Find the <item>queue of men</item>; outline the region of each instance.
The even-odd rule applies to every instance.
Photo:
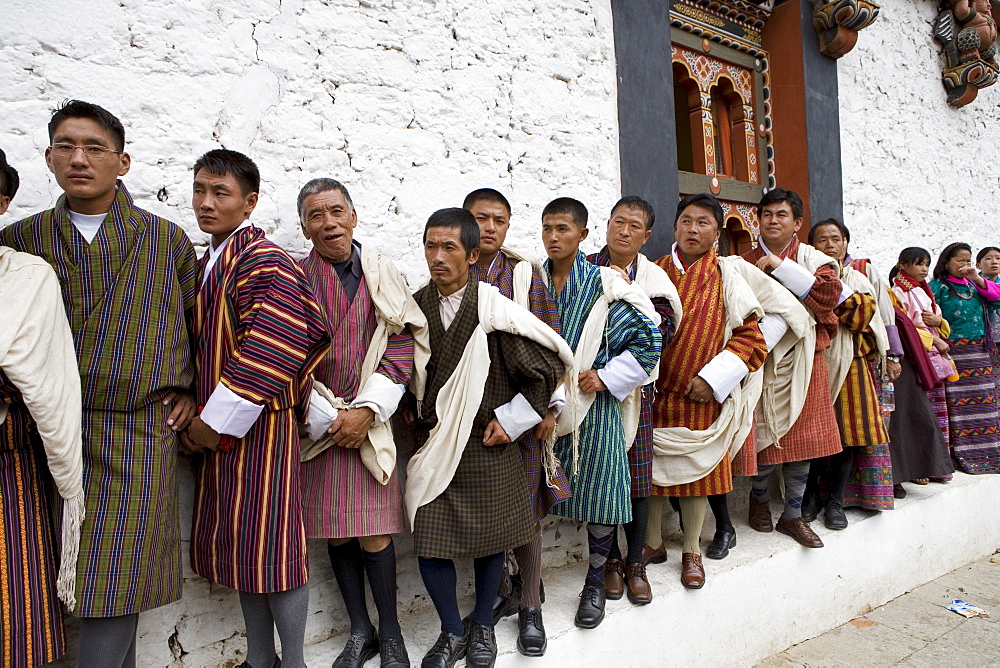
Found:
[[[753,476],[749,521],[756,531],[778,531],[813,549],[823,545],[801,514],[812,462],[828,493],[827,526],[846,527],[839,499],[851,465],[835,409],[845,377],[872,392],[872,372],[851,344],[827,353],[842,327],[859,334],[880,326],[870,287],[848,288],[837,262],[798,241],[803,204],[795,193],[774,189],[760,201],[761,243],[742,258],[718,255],[723,209],[711,194],[691,194],[677,205],[672,252],[653,262],[640,253],[656,220],[652,206],[638,197],[623,197],[610,212],[605,248],[588,258],[579,248],[589,233],[587,208],[563,196],[544,207],[539,227],[547,258],[539,263],[506,247],[512,207],[500,192],[486,188],[428,217],[421,239],[431,281],[413,294],[390,259],[354,239],[359,217],[345,185],[329,177],[302,186],[296,211],[311,253],[297,262],[251,222],[262,178],[254,162],[234,150],[210,150],[193,164],[192,211],[211,242],[200,260],[182,229],[136,206],[122,181],[130,166],[122,123],[100,106],[71,100],[52,115],[45,161],[63,191],[55,207],[0,229],[0,475],[5,551],[24,555],[25,572],[2,572],[3,663],[30,666],[54,660],[66,649],[59,599],[81,619],[79,666],[134,666],[138,615],[182,597],[176,466],[178,450],[193,457],[196,475],[190,564],[206,580],[237,590],[247,631],[246,667],[303,666],[309,571],[306,539],[322,537],[350,620],[350,637],[334,666],[359,666],[378,655],[383,666],[411,665],[397,615],[395,534],[412,529],[419,572],[442,625],[421,666],[492,666],[498,653],[494,628],[500,618],[518,612],[518,651],[529,657],[545,654],[540,520],[552,513],[586,524],[589,556],[574,623],[587,630],[601,624],[609,597],[647,605],[653,597],[645,566],[667,559],[660,529],[666,500],[677,503],[684,533],[680,581],[693,590],[706,584],[699,536],[710,505],[718,526],[707,556],[722,559],[737,543],[726,500],[734,475]],[[472,612],[463,618],[456,596],[458,558],[473,559],[476,597]],[[781,463],[785,509],[775,525],[768,506],[769,480]],[[17,173],[0,159],[0,214],[17,191]],[[379,616],[375,625],[366,606],[366,582]],[[60,514],[47,508],[56,495],[64,501]],[[410,451],[404,485],[398,463]]]

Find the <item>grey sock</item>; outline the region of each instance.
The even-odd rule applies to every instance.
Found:
[[[810,461],[804,461],[787,463],[783,464],[783,476],[785,488],[785,506],[782,518],[787,521],[801,516],[801,508],[805,489],[809,474]]]
[[[121,616],[102,618],[82,618],[81,622],[77,658],[77,668],[136,668],[136,644],[138,613]]]
[[[240,591],[239,596],[247,633],[247,655],[246,662],[253,668],[270,668],[274,662],[276,655],[274,639],[274,621],[268,601],[269,594],[257,594]]]
[[[267,595],[270,608],[281,643],[281,668],[305,668],[304,655],[304,639],[306,623],[308,614],[309,594],[308,584],[304,584],[287,591],[271,593]]]

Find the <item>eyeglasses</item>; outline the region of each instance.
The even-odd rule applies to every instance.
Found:
[[[51,146],[52,151],[55,156],[59,158],[68,159],[74,154],[77,149],[81,149],[88,158],[93,159],[102,159],[106,158],[111,154],[120,154],[124,152],[111,149],[98,145],[87,145],[79,146],[67,143],[56,143]]]

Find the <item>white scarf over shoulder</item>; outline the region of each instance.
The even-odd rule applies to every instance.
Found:
[[[754,410],[760,396],[763,376],[762,370],[749,374],[733,390],[723,403],[719,417],[707,430],[694,430],[684,427],[656,428],[653,432],[653,456],[652,478],[657,487],[690,483],[703,478],[718,466],[728,454],[738,452],[754,423]],[[733,262],[720,258],[719,265],[723,283],[723,298],[726,314],[724,341],[728,342],[734,329],[740,326],[751,316],[763,317],[765,311]]]
[[[816,332],[814,318],[794,295],[751,263],[736,257],[721,257],[720,263],[729,264],[745,279],[766,313],[780,315],[789,328],[769,353],[762,371],[762,391],[759,406],[764,426],[757,431],[757,452],[771,445],[780,445],[780,439],[786,435],[800,415],[806,399],[814,360]]]
[[[360,252],[363,275],[375,310],[377,324],[362,364],[359,387],[363,388],[375,372],[387,348],[389,337],[399,333],[408,325],[414,341],[414,387],[423,387],[422,379],[430,353],[428,332],[426,318],[409,291],[402,275],[389,259],[364,245]],[[382,485],[387,484],[395,469],[396,461],[396,449],[390,422],[374,422],[359,450],[364,466]],[[301,461],[312,459],[333,445],[328,435],[315,441],[304,434],[301,439]],[[347,409],[350,405],[320,382],[314,380],[312,401],[317,401],[317,395],[335,410]]]
[[[832,399],[836,401],[847,377],[854,355],[855,346],[853,334],[844,326],[840,325],[826,353]],[[868,295],[877,300],[878,296],[874,287],[865,275],[849,267],[840,267],[840,279],[852,291]],[[888,350],[888,335],[883,321],[877,308],[869,325],[874,334],[879,355],[883,360]]]
[[[35,421],[46,453],[48,468],[63,503],[60,566],[57,582],[57,595],[71,611],[75,606],[75,578],[81,528],[85,513],[85,502],[82,481],[82,405],[80,380],[72,334],[66,316],[57,277],[45,260],[0,245],[0,368],[18,389],[28,410]],[[5,422],[7,406],[0,406],[0,423]]]
[[[581,393],[577,379],[580,373],[591,369],[604,342],[611,303],[618,301],[625,301],[633,306],[656,326],[660,324],[660,318],[650,299],[638,283],[628,284],[617,271],[607,267],[598,267],[602,282],[603,293],[592,308],[585,322],[574,357],[572,381],[565,385],[567,404],[558,417],[552,440],[572,433],[573,439],[574,474],[579,468],[579,428],[596,399],[596,393]],[[641,405],[641,387],[635,390],[621,402],[626,447],[630,447],[636,435]],[[521,262],[514,268],[514,299],[523,305],[527,304],[531,280],[531,273],[537,269],[527,262]],[[659,373],[657,366],[644,384],[654,381]]]
[[[471,432],[474,419],[482,403],[490,367],[487,335],[496,330],[527,338],[558,354],[566,369],[562,382],[568,382],[573,363],[573,354],[567,343],[549,327],[523,307],[503,296],[496,287],[480,282],[478,286],[478,324],[466,345],[459,364],[438,392],[435,405],[437,422],[423,446],[413,455],[407,466],[405,501],[408,518],[412,529],[418,509],[436,499],[450,484],[459,465]],[[412,384],[422,397],[424,373],[421,380]]]

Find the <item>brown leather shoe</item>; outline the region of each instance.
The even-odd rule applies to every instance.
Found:
[[[694,589],[699,589],[703,587],[705,583],[705,572],[702,563],[702,558],[700,554],[688,553],[682,553],[682,562],[681,583],[685,588]]]
[[[607,600],[620,600],[624,594],[624,586],[625,565],[623,561],[619,559],[608,559],[605,566],[604,580]]]
[[[644,543],[642,559],[644,565],[665,563],[667,560],[667,556],[665,547],[665,543],[661,543],[660,547],[655,549]]]
[[[640,563],[636,563],[627,565],[625,571],[626,576],[627,594],[629,601],[637,605],[644,605],[650,603],[652,599],[652,593],[650,585],[647,578],[644,565]]]
[[[788,521],[782,518],[777,522],[776,527],[777,531],[793,538],[803,546],[811,548],[821,548],[825,546],[822,541],[802,518],[798,517]]]
[[[749,502],[749,515],[748,520],[751,528],[759,532],[773,532],[773,528],[770,508],[769,503],[760,502],[755,500],[751,494]]]

